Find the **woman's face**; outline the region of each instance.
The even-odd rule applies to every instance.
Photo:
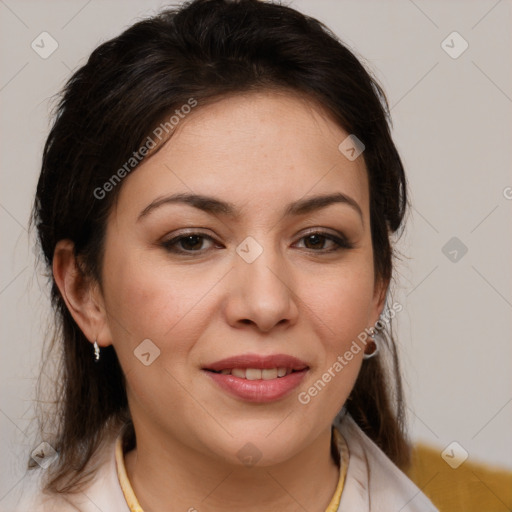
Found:
[[[240,464],[245,455],[260,457],[263,465],[288,460],[326,431],[349,395],[362,363],[362,350],[355,352],[353,341],[379,318],[382,292],[375,285],[370,227],[368,183],[363,157],[350,160],[337,147],[349,136],[314,104],[291,94],[252,93],[227,98],[196,110],[180,121],[172,140],[123,181],[118,204],[108,220],[103,271],[103,300],[107,316],[98,340],[103,345],[113,344],[125,374],[129,403],[136,430],[156,439],[167,440],[209,456]],[[171,199],[180,193],[182,200]]]

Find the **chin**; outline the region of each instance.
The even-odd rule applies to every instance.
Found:
[[[302,427],[292,425],[289,421],[285,420],[287,414],[282,414],[278,420],[274,419],[265,421],[248,421],[240,422],[236,425],[226,425],[226,428],[233,437],[224,431],[222,435],[214,439],[210,438],[204,442],[214,456],[229,465],[247,467],[269,467],[284,463],[300,453],[308,444],[308,431]],[[214,429],[217,433],[219,429],[217,425]]]

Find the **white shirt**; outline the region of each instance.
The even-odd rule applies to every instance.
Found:
[[[338,512],[438,512],[431,502],[412,481],[396,467],[368,436],[362,431],[349,414],[345,414],[342,420],[335,425],[345,440],[350,455]],[[84,492],[57,498],[47,496],[39,491],[39,482],[42,469],[31,470],[25,480],[13,491],[7,504],[0,503],[0,512],[130,512],[118,478],[115,455],[115,439],[107,442],[99,454],[97,459],[98,468],[94,479]]]

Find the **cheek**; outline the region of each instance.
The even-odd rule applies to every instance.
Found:
[[[374,304],[374,281],[373,270],[362,262],[360,264],[347,266],[343,271],[339,271],[331,276],[325,275],[320,282],[308,279],[308,283],[304,283],[304,293],[309,288],[307,304],[315,313],[318,318],[314,325],[324,330],[322,338],[329,340],[333,349],[341,350],[366,328],[370,327],[371,315]]]
[[[373,306],[374,278],[372,267],[367,265],[367,257],[356,258],[344,267],[343,272],[338,268],[335,273],[313,280],[308,278],[303,282],[302,293],[306,298],[304,312],[312,311],[311,322],[316,336],[324,346],[318,358],[318,364],[312,377],[301,389],[302,394],[298,398],[300,403],[306,406],[309,410],[322,417],[336,414],[340,409],[353,388],[362,364],[364,347],[358,338],[370,325]]]
[[[127,391],[130,400],[151,416],[164,405],[170,410],[183,409],[186,405],[182,386],[183,378],[181,372],[206,320],[201,316],[201,299],[213,285],[210,279],[198,279],[197,272],[173,272],[151,262],[127,254],[116,258],[115,265],[105,266],[105,301],[109,315],[109,325],[112,336],[112,342],[127,380]],[[154,421],[160,421],[155,416]],[[146,352],[148,357],[144,360]]]
[[[136,252],[130,254],[128,250],[125,254],[119,252],[114,262],[105,257],[105,301],[110,317],[109,323],[112,335],[112,341],[121,359],[124,352],[133,351],[144,339],[151,339],[163,352],[172,345],[173,357],[177,358],[189,351],[202,329],[202,325],[206,320],[201,313],[207,302],[208,293],[219,279],[218,273],[205,275],[192,266],[177,271],[170,266],[162,265],[160,260],[138,257]]]

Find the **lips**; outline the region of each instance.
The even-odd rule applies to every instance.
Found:
[[[205,366],[203,370],[221,389],[242,400],[252,402],[267,402],[280,399],[288,394],[299,385],[310,367],[306,363],[292,356],[281,354],[266,356],[250,354],[245,354],[214,362]]]

